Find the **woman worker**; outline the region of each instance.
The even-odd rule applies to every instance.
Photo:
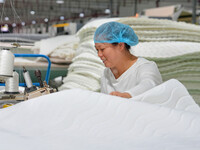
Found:
[[[126,98],[130,98],[138,95],[162,83],[162,78],[157,66],[155,62],[151,61],[141,57],[137,57],[131,54],[129,50],[131,46],[134,46],[138,44],[138,38],[134,31],[130,26],[116,22],[109,22],[104,24],[97,28],[94,35],[94,39],[95,47],[98,53],[98,55],[103,62],[106,67],[101,78],[101,92],[109,94]]]

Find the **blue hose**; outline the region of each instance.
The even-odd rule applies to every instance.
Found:
[[[48,64],[45,80],[47,84],[48,84],[50,76],[51,62],[48,56],[40,54],[14,54],[15,57],[42,57],[47,59],[48,63]],[[26,86],[26,84],[24,83],[19,83],[19,86]],[[33,85],[39,86],[41,84],[37,83],[33,83]],[[0,86],[4,85],[5,87],[5,84],[0,84]]]

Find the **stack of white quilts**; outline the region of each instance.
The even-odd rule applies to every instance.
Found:
[[[185,85],[189,92],[191,94],[198,104],[200,104],[200,58],[200,43],[192,42],[174,42],[170,41],[172,42],[144,42],[139,43],[139,45],[134,48],[133,47],[133,51],[134,55],[144,57],[150,60],[152,60],[156,62],[161,73],[163,80],[166,81],[172,78],[175,78],[182,82]]]
[[[80,40],[79,48],[77,50],[77,56],[74,57],[73,62],[69,68],[68,76],[64,80],[64,84],[60,88],[60,90],[74,88],[81,88],[95,91],[99,91],[100,87],[99,79],[104,67],[97,55],[97,54],[94,48],[93,37],[95,31],[97,27],[106,22],[113,21],[117,21],[126,24],[130,25],[135,31],[139,38],[140,43],[134,48],[133,53],[138,56],[144,57],[154,61],[157,63],[161,73],[164,81],[172,78],[176,78],[182,82],[188,89],[188,90],[195,100],[200,104],[200,61],[199,57],[200,53],[200,27],[195,25],[190,24],[181,22],[177,22],[169,20],[162,20],[156,19],[125,17],[127,18],[118,18],[100,19],[92,21],[85,25],[76,35],[79,36]]]
[[[102,71],[104,68],[102,61],[97,57],[97,54],[92,41],[88,41],[88,42],[81,43],[79,48],[78,48],[76,57],[74,57],[73,62],[69,67],[68,69],[68,73],[67,77],[63,79],[64,84],[60,87],[60,90],[65,89],[78,88],[90,90],[95,91],[99,91],[100,87],[99,82]]]
[[[59,58],[67,61],[71,61],[75,55],[77,47],[78,47],[79,39],[76,35],[61,35],[63,36],[58,36],[46,39],[44,39],[40,41],[35,42],[34,47],[33,45],[32,50],[35,53],[43,54],[53,58]]]
[[[184,22],[178,22],[169,20],[165,20],[140,18],[123,18],[118,20],[118,22],[119,22],[130,25],[135,31],[138,36],[139,36],[139,40],[142,42],[163,41],[177,41],[196,42],[200,42],[200,27],[196,25],[190,24],[188,24]]]

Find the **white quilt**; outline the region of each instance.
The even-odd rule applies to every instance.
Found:
[[[172,79],[139,96],[129,99],[122,98],[84,90],[78,89],[67,90],[43,96],[23,102],[7,108],[0,110],[0,149],[3,150],[178,150],[196,150],[200,148],[200,109],[190,96],[185,88],[179,81]]]

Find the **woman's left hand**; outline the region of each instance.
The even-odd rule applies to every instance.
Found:
[[[120,97],[127,98],[131,98],[132,96],[128,93],[123,93],[115,91],[114,91],[110,93],[110,95],[119,96]]]

